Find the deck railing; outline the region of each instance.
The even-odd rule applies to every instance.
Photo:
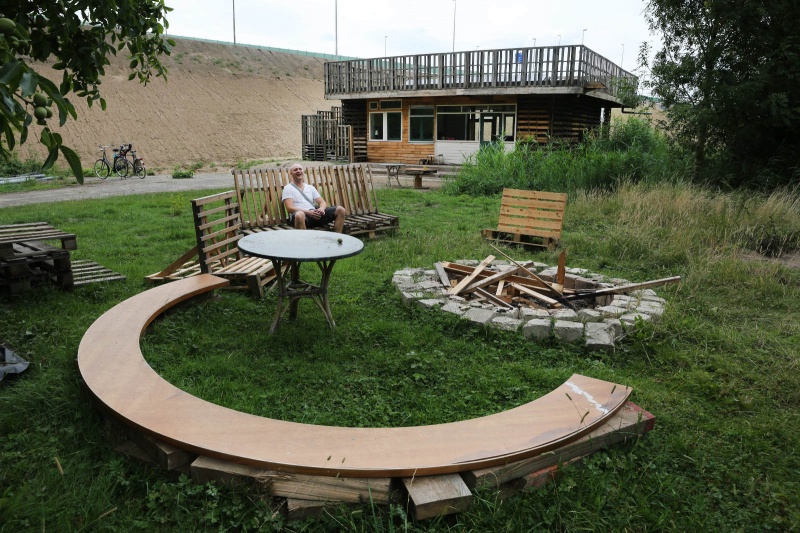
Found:
[[[474,89],[522,87],[582,87],[592,83],[602,84],[615,97],[619,86],[618,80],[627,79],[636,82],[635,76],[602,56],[581,45],[560,46],[471,51],[350,60],[325,63],[325,95],[333,97],[379,92],[407,92],[425,90]]]

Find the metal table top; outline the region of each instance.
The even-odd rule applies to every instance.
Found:
[[[331,232],[311,230],[282,230],[262,232],[245,236],[239,240],[238,246],[243,252],[258,257],[283,261],[300,262],[306,262],[336,260],[353,256],[362,252],[364,247],[363,242],[355,237]]]

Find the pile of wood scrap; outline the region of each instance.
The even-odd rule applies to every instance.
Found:
[[[475,267],[449,262],[436,263],[435,267],[441,282],[447,289],[449,295],[486,301],[501,308],[529,307],[542,309],[575,308],[595,304],[599,298],[616,294],[622,294],[681,281],[679,276],[614,287],[600,286],[593,288],[572,289],[565,287],[566,277],[565,254],[561,253],[554,281],[545,279],[533,272],[533,261],[519,263],[496,249],[514,264],[503,270],[489,267],[495,259],[494,255],[489,255]]]

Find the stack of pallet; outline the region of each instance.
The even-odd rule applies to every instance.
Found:
[[[44,222],[31,223],[0,226],[0,294],[15,294],[28,289],[33,285],[45,281],[51,281],[61,288],[73,288],[74,281],[69,251],[77,248],[76,236],[57,229]],[[44,241],[60,241],[60,246],[54,246]]]

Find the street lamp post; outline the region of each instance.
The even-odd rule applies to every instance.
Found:
[[[235,11],[235,0],[232,0],[233,16],[233,43],[236,44],[236,40]]]
[[[385,59],[387,56],[387,54],[386,49],[387,51],[386,45],[388,37],[388,35],[386,35],[385,38],[385,48],[384,55]]]
[[[558,37],[559,38],[558,42],[558,46],[560,46],[561,42],[561,34],[559,34]]]
[[[536,43],[537,39],[534,37],[533,39],[532,37],[533,43],[533,47],[536,47]]]
[[[585,33],[587,30],[588,29],[583,29],[581,45],[583,46],[584,43]]]
[[[453,0],[454,4],[453,28],[453,34],[452,51],[454,54],[454,49],[456,26],[456,16],[457,4],[457,0]]]
[[[338,48],[338,0],[335,0],[335,50],[336,60],[339,61]]]
[[[625,44],[623,43],[621,44],[622,48],[622,52],[621,56],[620,67],[622,68],[623,65],[624,55]]]

